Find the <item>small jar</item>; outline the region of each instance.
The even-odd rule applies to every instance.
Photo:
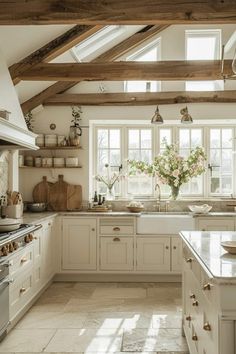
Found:
[[[24,155],[19,155],[18,161],[19,167],[25,166],[24,165]]]
[[[53,163],[53,159],[50,157],[45,157],[43,158],[42,159],[42,167],[52,167]]]
[[[25,156],[25,165],[29,167],[33,167],[33,164],[34,160],[33,156]]]
[[[37,138],[36,139],[36,145],[40,147],[44,147],[45,142],[44,139],[44,134],[38,134]]]
[[[55,134],[49,134],[45,135],[45,146],[48,147],[52,147],[57,146],[57,135]]]
[[[40,157],[35,157],[35,167],[41,167],[42,165],[42,158]]]
[[[53,160],[53,166],[56,167],[64,167],[65,165],[65,159],[62,157],[54,157]]]
[[[57,138],[57,145],[60,146],[64,146],[65,135],[58,135]]]

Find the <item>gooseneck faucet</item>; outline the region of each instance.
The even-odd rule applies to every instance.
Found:
[[[161,189],[159,184],[157,183],[155,186],[155,191],[159,190],[158,191],[158,195],[157,198],[158,196],[157,203],[158,210],[160,213],[161,207]]]

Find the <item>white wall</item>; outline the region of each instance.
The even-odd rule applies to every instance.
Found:
[[[156,106],[120,107],[89,107],[87,106],[83,108],[83,118],[82,125],[88,125],[90,120],[117,120],[126,121],[127,119],[135,121],[140,120],[146,120],[147,124],[150,124],[150,120],[155,110]],[[51,122],[57,124],[56,134],[68,134],[71,117],[71,111],[70,107],[46,107],[35,116],[35,132],[40,132],[47,133],[51,132],[49,126]],[[185,55],[185,49],[184,32],[187,27],[181,26],[172,26],[162,33],[162,60],[184,59]],[[77,184],[82,184],[84,199],[88,199],[89,163],[89,133],[88,128],[84,128],[81,142],[83,149],[78,152],[80,163],[84,168],[77,170],[63,170],[66,181]],[[195,120],[201,120],[209,119],[213,122],[218,119],[236,119],[236,104],[215,104],[188,104],[189,111]],[[21,172],[20,177],[20,189],[26,200],[30,200],[33,186],[38,182],[44,174],[48,176],[49,180],[56,180],[58,171],[32,170],[26,170]],[[175,120],[180,118],[180,109],[185,105],[180,104],[176,105],[166,105],[160,106],[160,111],[165,120]],[[72,92],[99,92],[99,82],[88,83],[84,82],[69,90]],[[225,44],[236,28],[233,24],[226,26],[211,26],[211,28],[222,28],[223,33],[222,37]],[[123,92],[123,82],[104,82],[107,92]],[[178,82],[167,82],[162,84],[162,90],[184,90],[184,83]],[[234,87],[236,83],[226,82],[226,88]],[[196,26],[188,26],[188,29],[196,28]],[[233,56],[233,52],[226,54],[229,56]],[[198,26],[198,28],[206,28],[206,26]]]

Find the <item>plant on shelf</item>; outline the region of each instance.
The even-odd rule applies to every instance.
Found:
[[[121,172],[122,166],[119,166],[119,170],[120,171],[111,173],[109,164],[105,164],[105,167],[107,172],[105,176],[101,175],[96,175],[95,178],[96,181],[101,182],[107,187],[107,193],[106,200],[114,200],[114,198],[115,198],[113,189],[116,182],[120,181],[121,177],[122,177]]]
[[[191,179],[200,175],[205,172],[205,164],[206,156],[204,151],[202,147],[197,147],[191,150],[189,156],[185,158],[179,154],[177,144],[168,144],[164,140],[165,147],[164,152],[155,157],[154,162],[150,164],[142,161],[133,160],[129,161],[130,170],[130,174],[134,175],[138,173],[142,173],[150,175],[155,176],[160,183],[170,186],[171,190],[171,196],[173,200],[177,199],[181,185],[186,183],[190,181]]]
[[[80,125],[82,110],[80,106],[75,107],[73,106],[71,107],[72,111],[72,117],[71,123],[73,123],[74,124],[70,126],[69,138],[69,142],[71,146],[78,146],[80,143],[80,138],[82,134],[82,129]]]
[[[31,111],[27,112],[29,113],[26,113],[24,117],[28,130],[33,131],[33,124],[32,124],[34,121],[33,115]]]

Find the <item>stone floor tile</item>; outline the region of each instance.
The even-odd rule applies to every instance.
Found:
[[[188,349],[185,339],[182,336],[180,329],[151,329],[147,330],[143,329],[135,329],[133,330],[124,330],[123,340],[122,345],[122,351],[132,352],[153,351],[172,351],[176,352],[187,351]]]
[[[28,352],[26,353],[33,352],[42,352],[48,344],[53,336],[57,330],[47,329],[33,329],[29,330],[13,329],[8,335],[0,344],[0,352]]]
[[[147,294],[146,289],[141,288],[107,288],[103,287],[105,288],[96,288],[91,298],[94,299],[94,298],[98,299],[100,298],[119,299],[125,299],[146,298]]]
[[[79,330],[59,329],[45,349],[45,352],[77,352],[81,351],[85,353],[90,352],[96,353],[101,352],[109,352],[113,353],[121,350],[122,332],[111,329],[100,330],[92,329],[81,329]]]
[[[67,304],[64,309],[65,312],[73,312],[77,311],[89,313],[88,312],[114,312],[118,311],[120,305],[124,303],[123,299],[90,299],[86,300],[82,299],[76,299],[72,298]]]

